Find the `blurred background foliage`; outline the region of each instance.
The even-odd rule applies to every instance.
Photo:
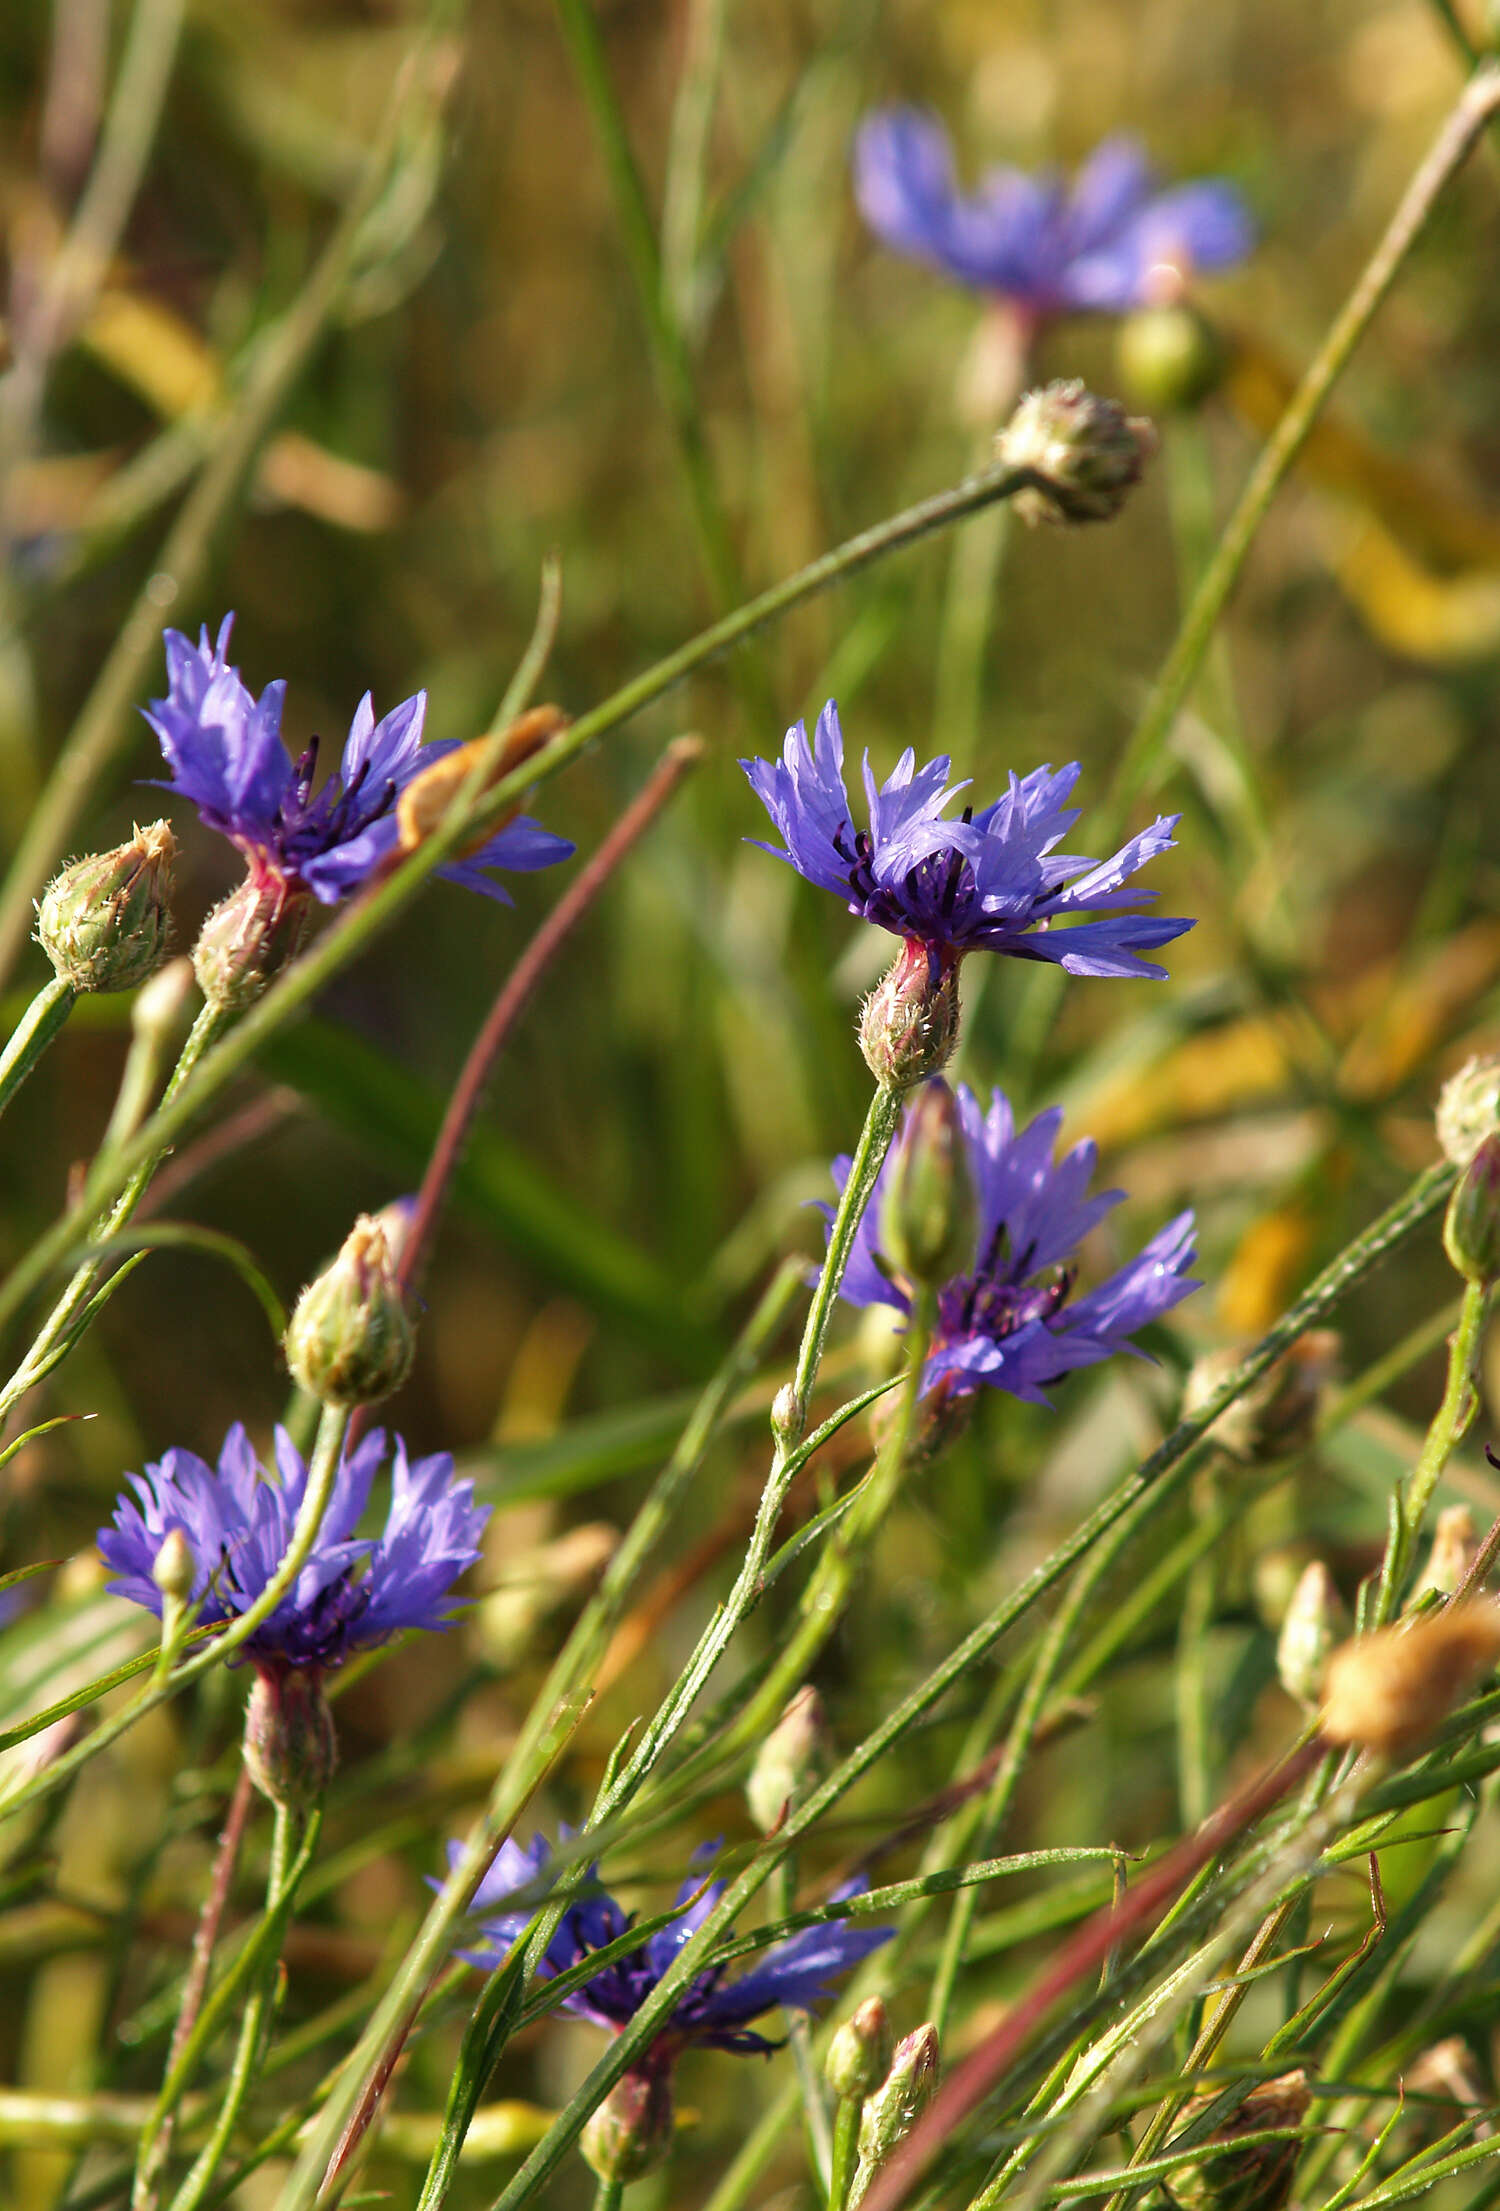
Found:
[[[416,1377],[389,1413],[418,1448],[455,1448],[499,1504],[478,1613],[443,1645],[378,1669],[339,1701],[346,1765],[289,1959],[294,2020],[338,2004],[414,1921],[442,1839],[482,1790],[568,1613],[776,1256],[816,1241],[806,1206],[857,1129],[867,1082],[850,1031],[882,946],[750,843],[764,826],[734,762],[837,693],[854,750],[953,749],[988,798],[1009,770],[1080,757],[1086,806],[1101,798],[1196,565],[1285,389],[1321,337],[1462,78],[1441,14],[1417,0],[754,0],[602,0],[606,55],[662,238],[662,297],[682,345],[733,563],[753,588],[961,473],[982,445],[986,307],[863,233],[848,187],[851,130],[872,104],[917,99],[949,120],[968,176],[992,159],[1072,165],[1107,131],[1136,130],[1168,175],[1230,174],[1262,226],[1255,258],[1201,301],[1228,337],[1229,376],[1199,416],[1171,421],[1144,491],[1108,529],[941,537],[841,587],[607,740],[543,793],[537,811],[588,852],[676,731],[704,733],[708,761],[566,950],[503,1061],[432,1269]],[[1130,1201],[1099,1236],[1100,1265],[1188,1201],[1200,1210],[1207,1287],[1158,1339],[1163,1365],[1074,1377],[1051,1416],[1002,1400],[913,1488],[867,1594],[821,1671],[836,1730],[852,1738],[1151,1443],[1195,1354],[1252,1333],[1429,1158],[1435,1086],[1469,1051],[1500,1043],[1500,768],[1493,739],[1500,630],[1500,439],[1495,408],[1500,192],[1487,150],[1451,191],[1259,543],[1223,639],[1150,797],[1185,814],[1179,850],[1152,872],[1164,910],[1201,916],[1164,985],[1069,984],[1057,1014],[1044,969],[973,976],[962,1070],[1093,1133]],[[564,612],[543,693],[576,714],[709,619],[716,606],[600,153],[555,14],[542,0],[480,0],[438,26],[444,99],[412,125],[383,257],[344,295],[181,622],[237,611],[235,654],[252,686],[289,678],[288,737],[339,736],[366,687],[380,710],[424,686],[434,736],[484,729],[532,628],[543,556],[561,556]],[[258,339],[292,301],[361,164],[422,18],[399,0],[199,0],[188,8],[155,152],[94,311],[54,365],[36,441],[9,490],[20,538],[0,661],[0,840],[10,846]],[[254,1138],[228,1157],[183,1150],[164,1209],[243,1236],[289,1298],[363,1209],[411,1187],[467,1042],[556,881],[519,878],[513,913],[438,886],[237,1094]],[[16,1888],[0,1918],[0,2068],[32,2088],[148,2088],[236,1737],[230,1683],[88,1769],[65,1814],[11,1846]],[[4,1564],[67,1558],[46,1620],[23,1613],[5,1648],[12,1711],[82,1664],[55,1624],[135,1647],[87,1562],[122,1471],[178,1442],[212,1455],[232,1419],[264,1433],[285,1402],[285,1374],[244,1285],[196,1253],[151,1256],[47,1394],[45,1409],[93,1416],[42,1438],[9,1470]],[[1225,1519],[1209,1656],[1219,1780],[1290,1730],[1270,1651],[1292,1566],[1318,1550],[1348,1590],[1379,1549],[1385,1488],[1436,1398],[1437,1348],[1275,1487],[1245,1475],[1194,1507]],[[1169,1590],[1029,1786],[1008,1845],[1142,1841],[1175,1819],[1172,1653],[1181,1586]],[[0,9],[0,187],[13,286],[47,259],[85,168],[96,88],[125,16],[99,0]],[[554,1808],[575,1813],[617,1729],[670,1681],[742,1539],[764,1465],[764,1428],[749,1414],[719,1446],[606,1670],[606,1691]],[[0,1163],[0,1237],[20,1251],[102,1129],[124,1051],[123,1008],[101,999],[75,1021],[13,1110]],[[1344,1314],[1350,1376],[1450,1303],[1435,1237],[1363,1289]],[[828,1858],[866,1846],[952,1775],[963,1710],[874,1778]],[[1031,1957],[1045,1914],[1002,1895],[980,1910],[963,2043]],[[756,2069],[706,2063],[683,2086],[701,2113],[672,2183],[690,2194],[739,2135]],[[157,803],[144,724],[74,843],[103,847]],[[500,2093],[555,2099],[583,2061],[585,2033],[556,2027],[512,2056]],[[181,941],[233,878],[225,847],[182,821]],[[1119,390],[1110,325],[1059,326],[1036,365]],[[402,2102],[441,2106],[456,2011],[415,2045]],[[12,2158],[17,2207],[62,2201],[70,2159],[27,2146]],[[1451,1483],[1485,1517],[1500,1508],[1495,1476],[1464,1457]],[[704,1812],[707,1830],[747,1831],[727,1800]],[[122,1962],[137,1923],[157,1970]]]

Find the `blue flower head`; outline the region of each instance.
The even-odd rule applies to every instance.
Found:
[[[878,789],[866,755],[864,771],[869,827],[856,829],[844,780],[842,732],[836,705],[830,700],[819,717],[811,747],[801,721],[787,733],[782,760],[740,762],[786,845],[763,845],[809,880],[846,899],[850,911],[922,948],[932,979],[954,968],[964,954],[977,948],[1058,964],[1075,976],[1161,978],[1166,971],[1139,956],[1183,934],[1193,922],[1121,911],[1149,903],[1155,894],[1130,886],[1127,879],[1170,846],[1177,816],[1160,817],[1103,863],[1056,850],[1079,814],[1064,804],[1080,772],[1078,764],[1011,777],[1007,793],[977,813],[967,805],[956,819],[945,811],[964,786],[947,787],[950,760],[942,755],[918,770],[910,748]]]
[[[419,692],[376,722],[369,694],[358,704],[338,765],[315,791],[318,740],[293,761],[279,733],[286,683],[273,681],[256,700],[226,658],[233,615],[226,616],[212,646],[205,627],[196,645],[177,630],[165,633],[169,693],[146,713],[172,776],[168,787],[194,802],[203,821],[237,845],[257,886],[336,905],[371,880],[398,848],[397,799],[413,778],[456,747],[421,742],[427,697]],[[481,849],[438,870],[447,877],[508,903],[509,895],[488,871],[540,869],[569,857],[574,846],[523,817],[505,824]]]
[[[1168,282],[1238,264],[1252,249],[1255,231],[1242,197],[1227,180],[1208,179],[1161,190],[1137,141],[1121,136],[1102,141],[1069,185],[1053,174],[1031,175],[1005,166],[991,169],[971,196],[958,190],[948,135],[934,115],[901,106],[873,114],[860,126],[854,156],[856,197],[866,223],[893,250],[936,266],[960,281],[1008,300],[1034,326],[1074,312],[1123,313],[1159,298]]]
[[[373,1539],[357,1535],[376,1473],[388,1453],[385,1434],[374,1429],[344,1458],[312,1553],[292,1590],[248,1640],[246,1653],[261,1666],[329,1670],[404,1629],[441,1629],[449,1616],[452,1585],[475,1558],[488,1511],[473,1504],[472,1483],[452,1481],[453,1459],[445,1452],[410,1462],[402,1439],[393,1440],[390,1511],[382,1535]],[[243,1425],[236,1424],[225,1439],[216,1471],[190,1451],[174,1448],[129,1481],[134,1494],[120,1496],[111,1526],[99,1531],[99,1550],[115,1576],[110,1588],[160,1616],[162,1600],[152,1569],[168,1532],[180,1529],[195,1563],[191,1597],[199,1624],[227,1624],[246,1612],[266,1588],[287,1552],[307,1483],[307,1466],[283,1429],[275,1430],[274,1471],[261,1467]]]
[[[808,2009],[832,1994],[834,1984],[895,1932],[839,1920],[815,1926],[768,1947],[759,1965],[731,1979],[719,1967],[698,1974],[684,1989],[653,2052],[659,2062],[689,2044],[747,2054],[770,2051],[777,2045],[751,2029],[751,2023],[776,2008]],[[560,2008],[612,2032],[627,2026],[693,1934],[715,1909],[727,1884],[697,1875],[682,1883],[673,1920],[563,1999]],[[551,1852],[540,1835],[526,1848],[507,1840],[480,1885],[472,1904],[483,1946],[460,1953],[483,1970],[496,1965],[530,1921],[536,1904],[506,1912],[504,1903],[520,1890],[546,1887]],[[597,1866],[589,1866],[585,1879],[591,1886],[563,1913],[538,1976],[551,1980],[628,1932],[633,1918],[596,1882]],[[864,1891],[862,1879],[836,1891],[838,1901]],[[695,1854],[695,1864],[714,1858],[718,1846],[709,1844]],[[460,1846],[449,1844],[450,1865]]]
[[[984,1384],[1031,1402],[1047,1403],[1046,1390],[1067,1372],[1136,1348],[1129,1338],[1200,1286],[1186,1273],[1196,1259],[1194,1215],[1185,1211],[1165,1226],[1133,1260],[1083,1297],[1073,1297],[1076,1248],[1125,1193],[1087,1194],[1098,1156],[1092,1140],[1081,1142],[1059,1161],[1052,1156],[1063,1112],[1051,1108],[1017,1134],[1009,1102],[997,1089],[986,1113],[972,1090],[960,1085],[955,1099],[978,1205],[974,1265],[939,1288],[934,1339],[925,1369],[924,1391],[950,1401],[970,1395]],[[880,1184],[863,1217],[840,1291],[856,1307],[884,1304],[905,1315],[911,1308],[909,1289],[879,1250]],[[850,1162],[840,1156],[832,1171],[841,1191]]]

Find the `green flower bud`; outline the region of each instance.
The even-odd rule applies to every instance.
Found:
[[[879,1221],[879,1250],[899,1274],[911,1282],[935,1288],[973,1267],[977,1228],[977,1197],[955,1096],[941,1079],[925,1083],[909,1108],[902,1133],[883,1182]]]
[[[822,1702],[811,1686],[799,1690],[759,1749],[746,1784],[746,1797],[751,1816],[762,1832],[769,1833],[807,1796],[827,1769],[827,1727]]]
[[[1132,400],[1156,413],[1193,410],[1221,384],[1228,361],[1224,341],[1197,309],[1183,301],[1142,307],[1123,318],[1116,328],[1115,355],[1121,381]]]
[[[936,2030],[929,2021],[898,2043],[884,2084],[867,2098],[861,2117],[858,2142],[859,2157],[849,2199],[851,2208],[859,2203],[891,2156],[914,2127],[936,2094],[939,2075],[939,2051]]]
[[[1461,1168],[1466,1166],[1486,1136],[1500,1131],[1500,1055],[1471,1058],[1446,1084],[1440,1093],[1435,1115],[1436,1131],[1440,1145],[1448,1160]]]
[[[824,2067],[826,2081],[840,2099],[866,2098],[882,2086],[892,2066],[894,2040],[887,2009],[878,1994],[865,2001],[836,2029],[830,2041]]]
[[[180,1607],[191,1598],[196,1571],[196,1560],[184,1533],[179,1527],[168,1530],[157,1552],[152,1569],[153,1582],[168,1604]]]
[[[287,1365],[299,1386],[325,1403],[344,1407],[376,1402],[398,1388],[410,1372],[416,1344],[384,1230],[372,1216],[360,1216],[334,1261],[302,1292],[288,1326],[284,1346]]]
[[[627,2070],[591,2116],[580,2136],[580,2150],[595,2175],[608,2182],[630,2182],[647,2175],[665,2161],[671,2149],[674,2125],[674,2105],[670,2067],[647,2059],[642,2067]]]
[[[247,1704],[243,1748],[244,1761],[253,1783],[272,1803],[294,1810],[319,1803],[337,1766],[337,1743],[333,1720],[316,1671],[292,1666],[260,1669]]]
[[[1158,443],[1150,421],[1127,416],[1120,404],[1094,395],[1079,380],[1054,382],[1024,395],[996,444],[997,457],[1012,468],[1028,471],[1037,481],[1012,499],[1015,510],[1026,522],[1084,523],[1111,519],[1120,509]]]
[[[59,978],[81,993],[130,990],[145,980],[165,957],[173,882],[174,836],[165,820],[134,831],[130,841],[106,853],[89,855],[69,865],[47,888],[37,908],[37,937]]]
[[[249,877],[206,918],[192,955],[195,975],[206,1002],[222,1010],[239,1012],[255,1001],[280,969],[299,951],[307,933],[312,902],[309,895],[278,883],[260,884]]]
[[[1306,1566],[1293,1592],[1282,1623],[1277,1646],[1277,1673],[1283,1689],[1302,1705],[1312,1708],[1320,1701],[1330,1656],[1349,1633],[1349,1617],[1326,1566],[1316,1559]]]
[[[860,1047],[870,1072],[881,1086],[900,1095],[919,1082],[941,1072],[957,1042],[959,1013],[957,966],[943,968],[934,980],[925,948],[909,939],[895,962],[864,1003],[859,1030]]]
[[[1443,1233],[1444,1248],[1453,1266],[1470,1283],[1485,1288],[1500,1278],[1500,1133],[1486,1135],[1472,1154],[1449,1201]]]
[[[1184,2166],[1173,2172],[1165,2186],[1167,2196],[1184,2211],[1278,2211],[1287,2201],[1302,2145],[1300,2137],[1282,2141],[1261,2143]],[[1276,2128],[1299,2128],[1311,2103],[1305,2075],[1300,2069],[1260,2084],[1206,2140],[1214,2144],[1231,2144],[1240,2137]],[[1216,2099],[1204,2095],[1186,2104],[1179,2120],[1184,2126]]]

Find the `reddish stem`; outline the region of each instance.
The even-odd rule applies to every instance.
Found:
[[[1071,1987],[1094,1976],[1125,1937],[1154,1917],[1201,1867],[1284,1796],[1325,1755],[1326,1745],[1316,1738],[1256,1778],[1237,1795],[1229,1799],[1118,1902],[1093,1915],[1061,1949],[1050,1967],[990,2034],[948,2078],[926,2112],[877,2177],[862,2202],[861,2211],[897,2211],[947,2141],[1005,2073],[1056,2002]]]

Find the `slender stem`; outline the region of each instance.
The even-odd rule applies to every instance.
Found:
[[[804,2011],[789,2015],[788,2034],[803,2109],[804,2123],[814,2171],[820,2189],[830,2187],[833,2173],[834,2145],[824,2084],[814,2053],[811,2021]],[[772,1915],[779,1921],[791,1920],[796,1907],[797,1860],[789,1856],[777,1869],[773,1882]]]
[[[1208,1643],[1219,1591],[1215,1548],[1207,1545],[1194,1561],[1188,1575],[1179,1627],[1175,1674],[1180,1816],[1183,1828],[1194,1828],[1207,1817],[1215,1797],[1209,1720]],[[1194,1519],[1199,1528],[1218,1522],[1218,1507],[1212,1462],[1204,1467],[1194,1485],[1192,1504]]]
[[[59,1034],[77,999],[73,985],[55,975],[35,996],[0,1054],[0,1115],[6,1109],[55,1037]]]
[[[598,2180],[594,2200],[594,2211],[619,2211],[623,2196],[625,2183],[619,2178],[606,2178],[601,2176]]]
[[[189,1083],[109,1162],[96,1162],[77,1201],[11,1272],[0,1291],[1,1327],[48,1272],[71,1256],[100,1207],[110,1203],[139,1163],[169,1145],[252,1059],[261,1045],[297,1015],[401,914],[420,885],[480,826],[499,817],[530,788],[554,774],[590,742],[615,728],[752,631],[859,568],[1034,482],[1031,473],[998,464],[860,534],[722,619],[617,691],[461,812],[455,805],[437,832],[372,891],[351,906],[206,1056]],[[5,907],[0,904],[0,966],[5,959]],[[25,904],[29,923],[31,880],[26,877]]]
[[[1194,681],[1217,624],[1237,584],[1252,543],[1328,397],[1349,362],[1448,183],[1463,164],[1500,102],[1500,65],[1488,59],[1475,70],[1408,187],[1385,232],[1251,472],[1187,613],[1141,718],[1121,756],[1106,814],[1112,823],[1149,780]]]
[[[828,2192],[828,2211],[845,2211],[857,2163],[859,2131],[863,2099],[855,2096],[839,2098],[834,2117],[831,2171]]]
[[[1398,1507],[1384,1559],[1370,1625],[1379,1627],[1394,1616],[1431,1499],[1451,1456],[1474,1418],[1479,1404],[1478,1367],[1490,1294],[1490,1286],[1468,1283],[1462,1296],[1458,1321],[1449,1342],[1449,1357],[1443,1398],[1427,1431],[1406,1498]]]

